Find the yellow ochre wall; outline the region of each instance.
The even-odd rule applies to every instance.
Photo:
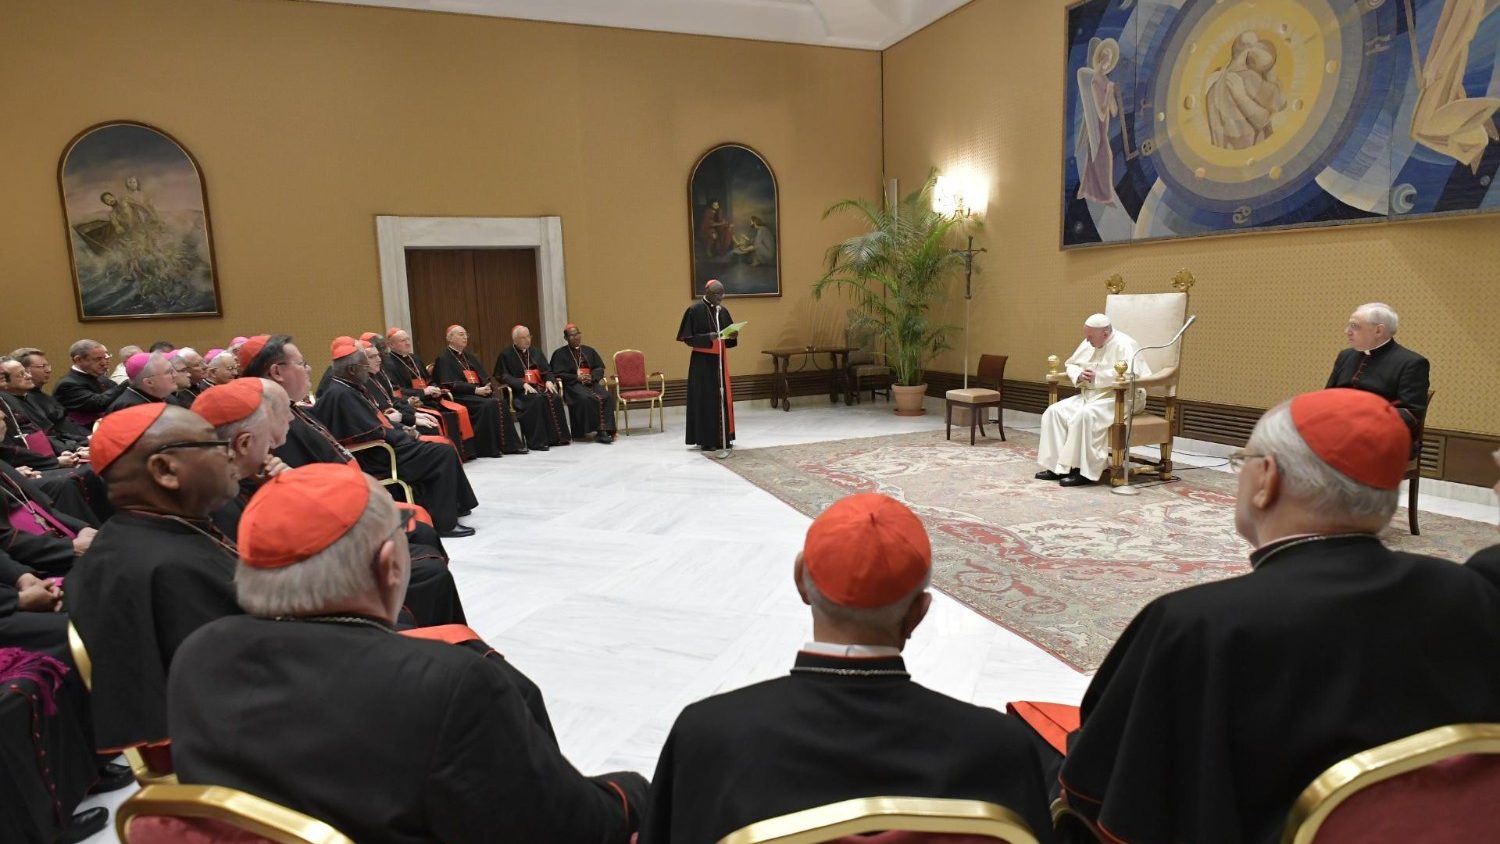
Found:
[[[976,0],[886,51],[884,59],[885,168],[905,192],[918,186],[930,166],[973,170],[989,181],[989,208],[976,246],[987,246],[973,304],[973,350],[1011,355],[1007,376],[1040,382],[1049,352],[1065,357],[1080,340],[1082,319],[1102,308],[1103,282],[1113,272],[1123,273],[1129,292],[1163,292],[1177,269],[1187,267],[1198,277],[1189,308],[1201,317],[1186,340],[1182,396],[1196,400],[1261,408],[1325,383],[1335,354],[1345,345],[1341,330],[1352,308],[1371,299],[1389,301],[1403,318],[1397,339],[1430,358],[1435,399],[1427,422],[1432,427],[1486,434],[1500,434],[1500,379],[1496,379],[1500,216],[1286,232],[1064,251],[1059,248],[1065,41],[1065,0]],[[946,353],[933,368],[961,370],[959,351]],[[957,297],[946,311],[951,323],[962,323],[962,299]]]
[[[562,216],[570,317],[606,358],[617,348],[636,347],[671,378],[685,376],[688,354],[674,339],[682,309],[690,303],[686,180],[696,157],[717,142],[747,143],[765,155],[779,178],[783,298],[729,301],[735,318],[752,322],[734,372],[770,371],[758,348],[832,338],[842,324],[842,306],[807,295],[827,244],[851,233],[848,222],[820,220],[823,209],[840,197],[880,195],[880,55],[871,52],[280,0],[68,0],[64,2],[0,1],[0,157],[7,175],[0,210],[0,350],[28,343],[44,347],[61,370],[68,344],[83,335],[117,347],[164,338],[205,350],[240,334],[281,331],[295,335],[312,362],[322,361],[332,336],[383,327],[374,216]],[[140,120],[171,133],[196,156],[206,175],[224,318],[77,322],[56,179],[57,159],[72,136],[89,125],[112,119]]]

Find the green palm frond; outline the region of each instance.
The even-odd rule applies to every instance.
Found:
[[[830,247],[825,255],[826,273],[812,285],[815,299],[831,288],[850,293],[856,309],[851,315],[850,329],[866,334],[885,347],[898,384],[911,386],[923,383],[925,360],[949,348],[949,336],[957,327],[929,325],[928,312],[964,264],[962,255],[952,252],[957,238],[980,225],[975,221],[939,213],[932,209],[932,196],[938,172],[934,169],[922,186],[888,209],[863,199],[848,199],[832,205],[823,215],[848,214],[858,218],[867,230]]]

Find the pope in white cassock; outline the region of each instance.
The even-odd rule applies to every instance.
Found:
[[[1038,463],[1044,468],[1034,476],[1039,480],[1058,481],[1063,486],[1081,486],[1095,483],[1108,465],[1108,430],[1114,419],[1113,385],[1115,381],[1114,364],[1119,361],[1129,363],[1140,347],[1135,340],[1122,332],[1114,330],[1107,316],[1095,313],[1085,321],[1084,340],[1066,362],[1066,375],[1081,393],[1048,406],[1042,418]],[[1134,415],[1145,408],[1146,390],[1136,389],[1130,411]],[[1150,375],[1150,369],[1142,358],[1134,362],[1138,379]]]

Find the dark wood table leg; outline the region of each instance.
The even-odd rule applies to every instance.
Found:
[[[780,358],[780,375],[778,380],[781,397],[781,407],[785,412],[789,412],[791,407],[790,396],[790,388],[788,375],[789,371],[790,355]]]

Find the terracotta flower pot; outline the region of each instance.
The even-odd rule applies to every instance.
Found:
[[[893,385],[892,389],[894,394],[895,414],[903,416],[916,416],[925,414],[923,402],[928,387],[924,384],[911,386]]]

